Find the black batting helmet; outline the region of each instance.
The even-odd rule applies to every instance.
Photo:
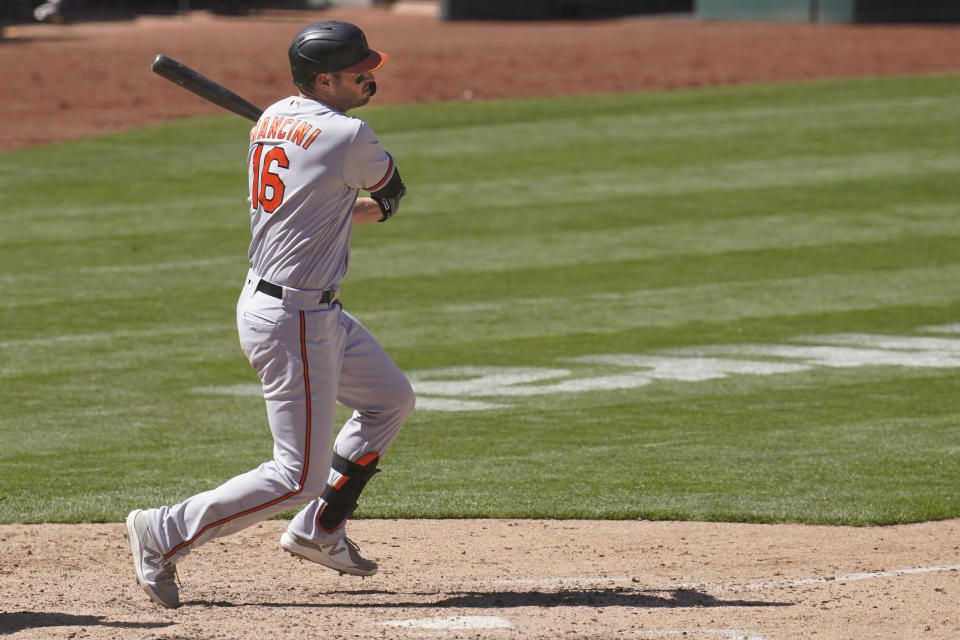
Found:
[[[379,69],[387,60],[387,54],[369,48],[364,33],[354,24],[342,21],[324,21],[310,24],[297,33],[289,48],[289,57],[294,84],[301,86],[308,83],[317,73],[329,73],[343,71],[360,73]]]

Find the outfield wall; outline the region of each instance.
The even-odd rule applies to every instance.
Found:
[[[709,20],[741,20],[840,23],[917,22],[960,22],[960,2],[953,0],[914,0],[907,2],[900,0],[695,0],[695,11],[698,18]]]
[[[436,0],[441,18],[448,20],[587,19],[606,18],[641,14],[668,13],[692,14],[694,0]],[[82,19],[91,15],[120,17],[144,13],[175,13],[190,10],[204,10],[228,14],[240,14],[261,9],[319,9],[339,5],[389,5],[399,0],[60,0],[61,10],[67,18]],[[46,0],[0,0],[0,19],[28,21],[33,20],[33,9]]]
[[[443,20],[510,20],[527,19],[538,20],[561,19],[592,19],[656,13],[693,13],[693,0],[438,0],[440,4],[440,15]]]

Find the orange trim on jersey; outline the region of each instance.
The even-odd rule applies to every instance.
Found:
[[[371,192],[377,191],[380,187],[382,187],[392,175],[395,166],[394,161],[391,155],[387,153],[389,160],[389,164],[388,169],[386,173],[380,181],[374,185],[370,187],[366,187],[364,190]]]
[[[309,469],[309,460],[312,420],[310,387],[306,343],[305,313],[301,309],[299,313],[300,319],[300,332],[301,352],[303,363],[304,388],[306,396],[306,405],[304,467],[296,490],[263,504],[209,524],[202,528],[195,536],[177,545],[163,557],[168,559],[181,549],[192,544],[202,535],[211,528],[223,525],[233,520],[276,504],[300,494],[303,490]]]

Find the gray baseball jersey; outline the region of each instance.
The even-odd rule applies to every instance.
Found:
[[[347,271],[353,209],[358,189],[375,190],[388,181],[395,169],[392,158],[380,145],[371,127],[362,120],[342,114],[315,100],[296,96],[275,103],[267,109],[251,132],[249,155],[249,176],[252,238],[249,253],[252,270],[264,279],[276,284],[302,289],[326,289],[341,283]]]

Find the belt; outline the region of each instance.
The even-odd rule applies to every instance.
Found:
[[[283,299],[283,287],[261,279],[256,286],[256,290],[278,299]],[[336,298],[337,292],[333,289],[329,289],[322,292],[319,301],[322,304],[327,304],[331,302]]]

